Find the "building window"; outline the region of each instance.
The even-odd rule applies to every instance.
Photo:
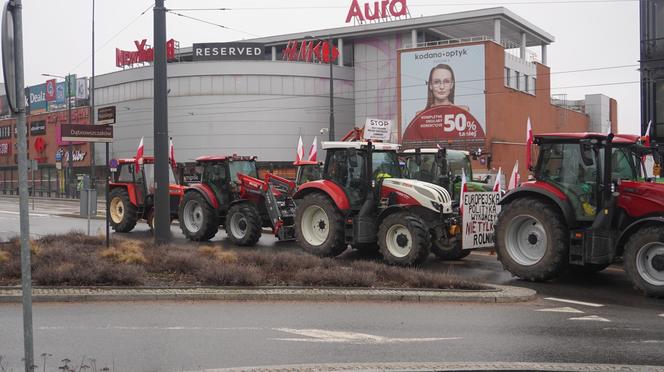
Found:
[[[0,127],[0,139],[4,139],[11,138],[12,126],[10,125],[8,126],[6,126]]]
[[[532,77],[531,86],[531,94],[536,95],[536,78],[534,77]]]
[[[525,92],[529,92],[529,76],[525,74],[524,75],[524,90]]]
[[[520,73],[519,71],[515,71],[515,84],[514,88],[518,90],[520,89],[520,82],[521,76],[520,78]]]
[[[505,67],[505,79],[504,84],[506,87],[510,87],[511,86],[511,82],[510,69],[511,68]]]

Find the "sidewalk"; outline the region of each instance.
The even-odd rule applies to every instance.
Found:
[[[217,287],[151,288],[142,287],[136,288],[114,287],[33,287],[33,302],[76,302],[99,301],[206,301],[210,300],[225,301],[337,301],[342,302],[363,301],[410,302],[463,302],[486,303],[511,303],[535,300],[536,292],[530,289],[510,286],[486,285],[493,289],[476,291],[464,290],[453,290],[345,288],[260,287],[254,288],[243,287],[239,288]],[[21,287],[0,287],[0,303],[21,303]]]

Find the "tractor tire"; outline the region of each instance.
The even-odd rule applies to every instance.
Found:
[[[262,221],[259,212],[254,205],[247,203],[240,203],[232,206],[227,213],[225,227],[227,235],[233,244],[240,246],[252,246],[256,244],[260,238],[262,227]]]
[[[445,245],[440,241],[433,241],[431,248],[432,253],[440,260],[446,261],[449,260],[458,260],[462,259],[466,257],[471,253],[472,249],[462,249],[462,243],[461,239],[455,239],[451,245]]]
[[[128,192],[124,189],[120,188],[114,188],[109,195],[110,205],[109,203],[110,224],[114,231],[123,233],[131,231],[135,226],[138,220],[137,211],[137,207],[131,203]]]
[[[625,246],[625,250],[623,258],[624,264],[624,268],[632,282],[635,288],[652,297],[664,297],[664,227],[660,226],[649,226],[640,229],[630,237]]]
[[[379,228],[378,239],[381,253],[385,262],[392,265],[405,266],[414,266],[419,265],[425,261],[428,257],[430,252],[431,239],[430,234],[423,220],[417,215],[407,212],[400,212],[388,216],[384,219]]]
[[[296,241],[305,251],[320,257],[333,257],[337,256],[346,250],[347,246],[345,242],[343,216],[333,203],[327,196],[320,193],[313,193],[305,196],[296,209],[295,226]]]
[[[531,198],[522,198],[515,201],[503,207],[496,226],[496,247],[497,257],[505,269],[520,278],[532,281],[546,281],[557,277],[567,270],[569,262],[569,233],[562,215],[553,207],[537,199]]]
[[[214,209],[200,193],[196,192],[187,192],[184,196],[179,206],[178,214],[178,218],[181,230],[187,239],[194,241],[207,241],[214,237],[218,231],[219,227],[219,221],[217,213]]]

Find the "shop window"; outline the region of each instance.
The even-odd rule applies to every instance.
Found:
[[[511,73],[510,68],[506,67],[505,68],[505,77],[504,84],[506,87],[510,87],[511,85]]]

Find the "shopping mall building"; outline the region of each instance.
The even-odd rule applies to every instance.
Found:
[[[481,148],[483,154],[474,165],[479,173],[490,168],[511,168],[516,160],[525,158],[526,121],[530,118],[535,132],[564,131],[606,131],[617,128],[617,101],[600,94],[585,95],[585,99],[573,102],[551,96],[550,69],[547,65],[547,48],[555,40],[552,35],[503,7],[412,18],[398,6],[406,0],[392,0],[378,19],[369,21],[362,9],[351,9],[345,27],[258,38],[235,43],[203,43],[181,48],[175,40],[168,43],[168,79],[169,135],[173,137],[177,162],[189,162],[203,154],[228,154],[257,155],[259,160],[277,167],[290,165],[294,159],[298,136],[309,146],[316,135],[320,141],[329,137],[340,138],[354,127],[363,126],[368,118],[392,120],[392,139],[409,145],[432,146],[438,144],[470,150]],[[129,40],[115,51],[118,71],[95,77],[95,111],[115,106],[114,141],[111,146],[112,158],[129,157],[135,153],[140,138],[144,136],[146,155],[153,152],[153,73],[148,45]],[[57,141],[48,139],[44,148],[45,167],[53,166],[55,152],[61,151]],[[332,74],[334,126],[330,125],[330,78]],[[13,167],[11,155],[5,163],[0,152],[0,169]],[[329,64],[327,40],[333,40],[332,69]],[[104,164],[103,151],[99,145],[96,156],[96,164]],[[8,138],[0,136],[0,144],[15,141],[11,132]],[[3,126],[11,125],[9,120],[0,121],[0,135]],[[79,172],[90,172],[81,162]]]

